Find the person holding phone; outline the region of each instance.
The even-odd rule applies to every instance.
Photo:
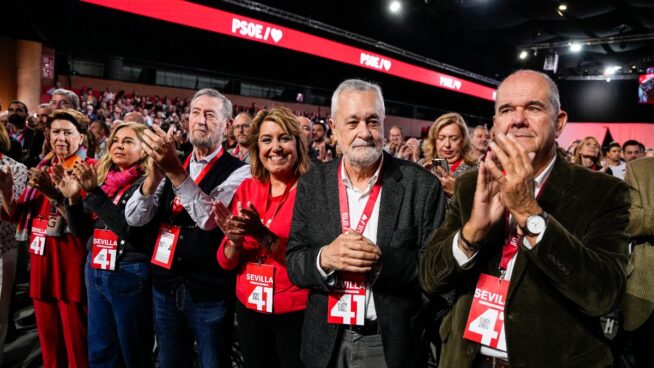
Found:
[[[221,267],[227,270],[238,269],[236,281],[236,312],[238,320],[240,346],[246,367],[301,367],[300,354],[301,331],[309,291],[293,285],[289,279],[286,268],[285,254],[296,195],[296,185],[299,177],[308,171],[311,165],[298,120],[288,108],[281,107],[260,111],[254,119],[249,148],[252,178],[244,180],[235,193],[230,210],[218,202],[214,205],[214,216],[226,235],[217,253],[217,258]]]
[[[448,204],[450,201],[454,191],[454,184],[457,177],[469,170],[476,168],[479,164],[475,157],[473,149],[471,145],[467,126],[463,118],[460,114],[451,112],[443,115],[436,119],[429,131],[425,148],[425,157],[422,163],[424,167],[436,175],[441,182],[444,191],[448,198]]]

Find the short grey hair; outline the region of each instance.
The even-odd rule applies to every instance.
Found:
[[[232,116],[233,110],[231,101],[217,90],[209,88],[205,88],[200,90],[196,92],[191,101],[191,105],[198,98],[202,96],[206,96],[218,99],[222,102],[222,114],[225,121],[231,120]]]
[[[371,91],[376,92],[381,107],[382,113],[381,119],[385,117],[385,108],[383,96],[380,86],[374,83],[358,79],[349,79],[344,81],[337,87],[332,96],[331,103],[331,114],[332,118],[335,115],[338,108],[338,99],[341,94],[345,92],[354,91],[364,92]]]
[[[549,97],[548,99],[553,108],[555,117],[561,110],[560,97],[559,90],[557,86],[553,80],[546,74],[538,71],[527,69],[522,69],[514,72],[504,79],[498,88],[498,93],[502,86],[507,80],[515,75],[524,73],[529,74],[536,75],[544,79],[548,85],[549,89]],[[497,98],[495,104],[495,109],[497,112]]]
[[[60,95],[64,96],[73,109],[78,110],[80,105],[80,100],[77,94],[73,91],[61,88],[57,89],[55,89],[52,93],[53,97],[55,95]]]

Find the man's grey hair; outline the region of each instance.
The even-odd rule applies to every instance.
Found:
[[[80,100],[77,94],[73,91],[61,88],[57,89],[55,89],[52,93],[53,97],[55,95],[60,95],[64,96],[73,109],[78,110],[80,105]]]
[[[49,104],[50,103],[41,103],[43,104],[39,104],[37,108],[47,109],[51,110],[51,108]]]
[[[191,104],[198,98],[202,96],[206,96],[219,99],[222,104],[222,114],[225,121],[231,120],[232,116],[233,110],[231,101],[217,90],[209,88],[205,88],[200,90],[196,92],[191,101]]]
[[[503,80],[498,88],[498,92],[502,86],[508,79],[517,74],[526,73],[537,75],[544,79],[548,85],[549,89],[549,101],[553,108],[555,117],[560,111],[561,107],[559,90],[557,86],[553,80],[546,74],[538,71],[527,69],[521,69],[511,74]],[[497,110],[497,99],[495,105],[495,110]]]
[[[345,92],[356,91],[362,92],[371,91],[375,92],[378,96],[378,100],[382,111],[382,120],[385,116],[385,108],[383,96],[382,91],[379,85],[373,83],[358,79],[349,79],[344,81],[337,87],[332,96],[331,103],[331,116],[334,117],[338,108],[338,99],[341,94]]]

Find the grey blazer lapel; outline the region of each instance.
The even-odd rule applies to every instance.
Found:
[[[384,163],[382,181],[382,187],[377,236],[377,240],[376,244],[380,246],[388,246],[392,237],[394,229],[397,228],[398,217],[403,199],[404,192],[404,188],[401,182],[403,177],[400,169],[397,164],[397,159],[392,158],[389,154],[384,153]]]

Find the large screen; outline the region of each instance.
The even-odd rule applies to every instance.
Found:
[[[378,53],[358,48],[289,28],[182,0],[81,0],[84,2],[200,29],[269,45],[288,49],[364,68],[460,93],[488,100],[494,101],[496,90],[487,86],[404,62]]]
[[[638,95],[640,103],[649,104],[654,104],[654,72],[649,74],[639,75],[639,80]]]

